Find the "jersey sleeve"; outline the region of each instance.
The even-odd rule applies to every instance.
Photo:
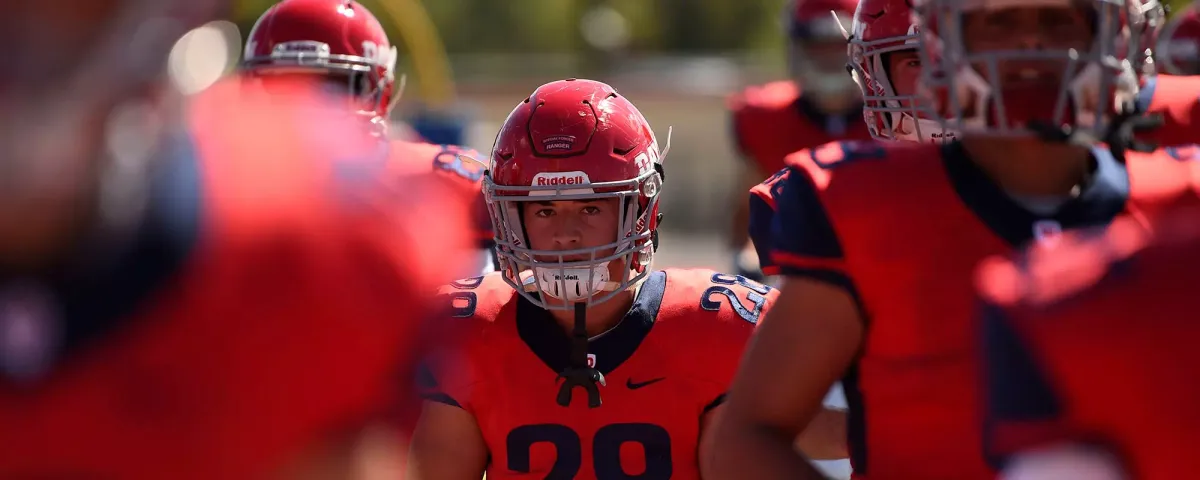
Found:
[[[750,340],[759,321],[764,318],[779,298],[779,290],[747,278],[716,273],[714,286],[704,292],[701,308],[718,307],[710,302],[718,298],[721,304],[717,320],[710,325],[703,346],[702,355],[708,359],[699,375],[704,389],[703,398],[708,399],[702,412],[706,413],[724,404],[729,387],[736,373],[743,353]],[[737,298],[738,304],[732,303]]]
[[[1139,111],[1154,115],[1161,115],[1163,120],[1162,127],[1137,134],[1140,139],[1151,141],[1164,147],[1194,144],[1200,137],[1200,77],[1160,75],[1148,78],[1140,90],[1136,102]]]
[[[765,275],[779,275],[779,267],[771,261],[772,244],[771,240],[772,226],[777,210],[777,197],[781,195],[784,181],[788,176],[790,170],[786,168],[777,172],[766,180],[752,188],[749,193],[749,218],[748,227],[750,239],[760,260],[760,268]]]
[[[454,339],[442,339],[439,345],[431,349],[421,362],[418,380],[418,391],[421,397],[426,400],[466,409],[470,405],[471,397],[470,393],[473,373],[471,366],[469,352],[465,343]]]
[[[984,303],[981,310],[982,330],[981,351],[984,359],[985,411],[985,434],[983,446],[985,457],[998,469],[1002,468],[1010,457],[1025,450],[1066,439],[1067,431],[1062,415],[1063,406],[1046,374],[1038,365],[1037,361],[1016,327],[1017,315],[996,304]]]
[[[778,267],[779,273],[786,276],[806,276],[848,288],[852,287],[851,279],[845,269],[843,250],[827,211],[822,202],[815,183],[806,169],[798,166],[791,166],[786,176],[775,188],[777,195],[775,199],[777,210],[773,220],[769,238],[771,246],[770,263]],[[804,155],[803,151],[794,155]]]

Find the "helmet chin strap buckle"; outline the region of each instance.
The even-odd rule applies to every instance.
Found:
[[[560,372],[555,381],[562,381],[556,400],[561,407],[570,407],[573,391],[577,387],[581,387],[587,392],[589,408],[597,408],[603,405],[598,386],[606,386],[604,375],[598,369],[588,366],[587,359],[588,334],[586,328],[586,316],[587,304],[579,301],[575,306],[574,324],[572,332],[572,345],[570,353],[570,366]]]

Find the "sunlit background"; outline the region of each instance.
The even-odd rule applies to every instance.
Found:
[[[726,96],[746,86],[784,77],[784,38],[782,27],[783,0],[361,0],[383,23],[401,54],[399,69],[408,83],[394,120],[414,126],[432,140],[463,143],[487,153],[497,129],[511,108],[540,83],[568,77],[586,77],[608,82],[632,100],[650,120],[663,143],[668,127],[673,127],[672,149],[666,163],[668,175],[663,203],[669,250],[662,256],[668,265],[726,267],[721,240],[728,225],[732,199],[745,197],[734,189],[736,163],[725,105]],[[239,0],[230,21],[189,38],[209,64],[223,64],[224,58],[210,53],[215,37],[243,37],[272,0]],[[191,80],[199,87],[207,83],[205,74]],[[1188,0],[1168,2],[1182,8]],[[236,57],[238,51],[230,49],[227,56]],[[174,62],[178,69],[190,62]]]

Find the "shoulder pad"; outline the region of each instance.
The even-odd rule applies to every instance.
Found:
[[[1151,235],[1146,225],[1132,217],[1121,217],[1105,228],[1069,232],[1052,241],[1034,244],[1017,258],[993,257],[984,260],[977,269],[975,279],[978,292],[985,301],[1001,306],[1040,306],[1052,304],[1074,296],[1088,289],[1107,276],[1111,269],[1147,246]]]
[[[707,319],[741,328],[753,328],[778,297],[778,291],[771,287],[737,275],[725,274],[707,269],[666,269],[667,287],[659,317],[669,321],[675,318]]]
[[[493,272],[486,275],[458,280],[442,286],[437,290],[438,300],[447,309],[446,316],[453,318],[474,319],[488,323],[495,322],[501,309],[516,298],[516,291],[504,281],[500,272]]]
[[[453,145],[443,145],[395,140],[392,144],[392,154],[393,172],[400,174],[417,174],[430,172],[473,187],[477,186],[481,183],[486,167],[483,163],[483,157],[479,152],[468,147]]]
[[[788,81],[777,81],[748,87],[741,92],[730,97],[727,103],[730,109],[736,112],[744,110],[776,110],[789,107],[800,97],[800,90],[794,82]]]
[[[860,176],[866,174],[873,177],[890,178],[893,183],[902,183],[897,175],[910,176],[902,174],[928,174],[931,167],[940,169],[941,152],[938,145],[918,143],[898,142],[882,142],[870,140],[853,140],[828,143],[815,148],[798,151],[785,158],[785,163],[789,167],[806,171],[815,180],[820,180],[818,186],[827,183],[832,176]]]

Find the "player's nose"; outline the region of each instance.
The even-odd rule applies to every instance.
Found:
[[[578,228],[560,228],[553,236],[554,243],[556,250],[566,250],[578,248],[581,243],[582,235]]]

